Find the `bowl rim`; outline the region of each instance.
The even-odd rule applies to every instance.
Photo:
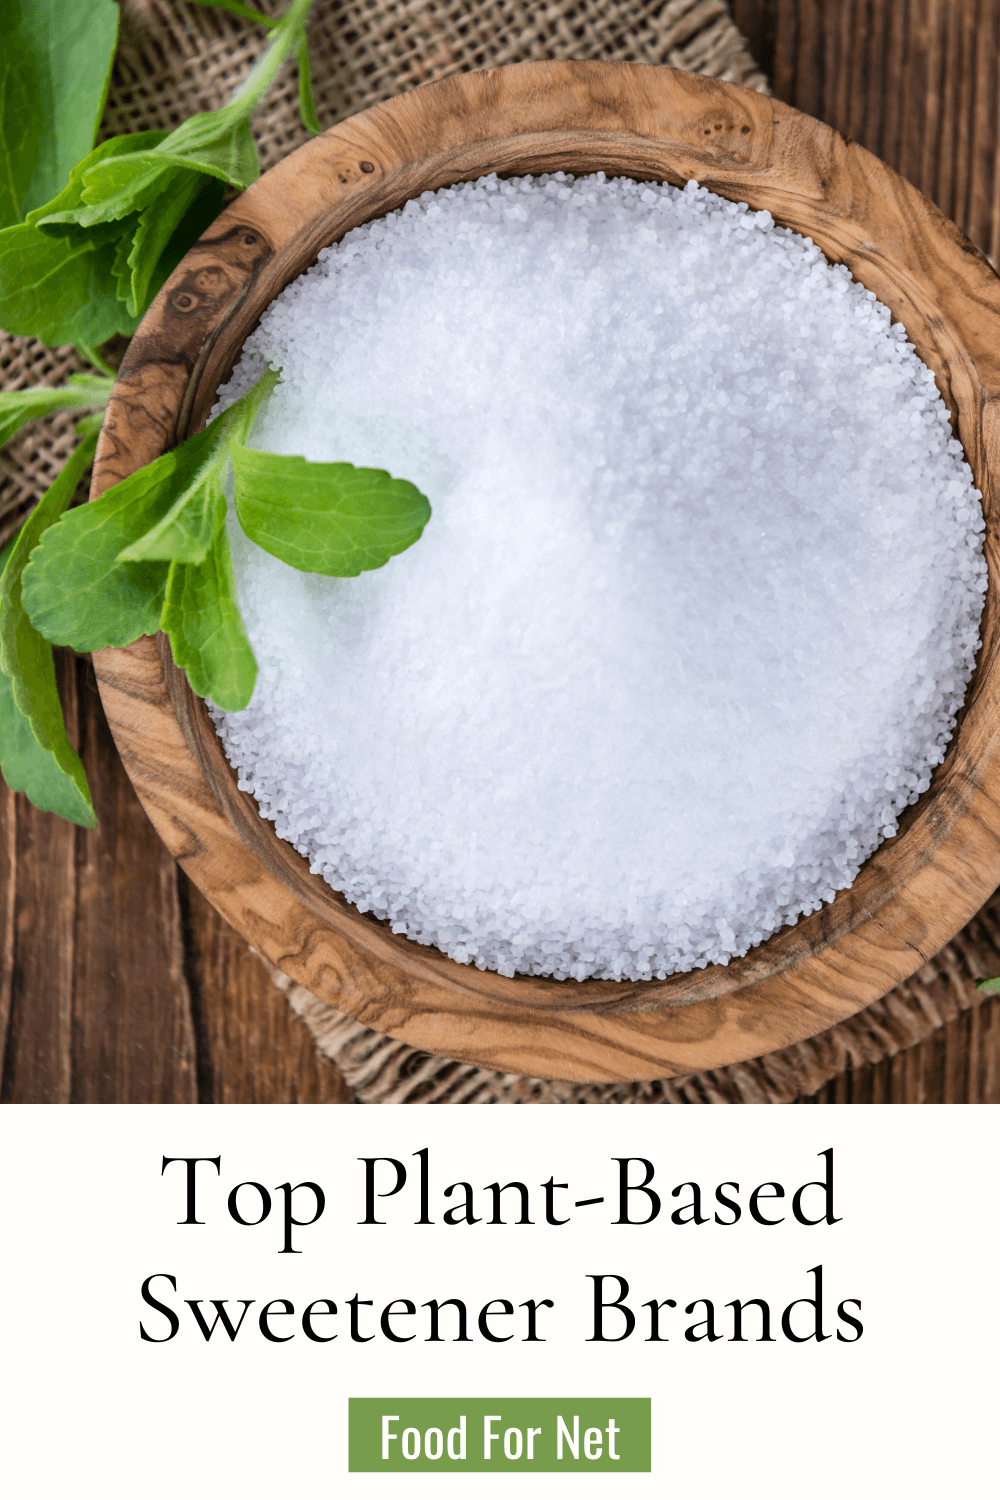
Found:
[[[949,752],[926,792],[835,901],[731,962],[656,981],[561,981],[480,971],[398,935],[347,905],[263,819],[226,760],[206,710],[173,664],[165,637],[94,655],[100,690],[127,772],[164,841],[213,904],[265,956],[307,988],[372,1026],[432,1051],[544,1077],[661,1078],[751,1057],[814,1034],[874,1001],[929,959],[980,906],[1000,880],[1000,671],[996,647],[996,530],[991,483],[1000,443],[994,412],[1000,391],[999,338],[1000,278],[953,224],[891,169],[823,124],[759,93],[650,64],[521,63],[428,84],[352,117],[292,152],[228,207],[173,273],[144,319],[119,372],[98,447],[93,496],[197,427],[263,308],[332,241],[423,191],[490,171],[593,170],[681,183],[692,178],[804,232],[886,302],[936,376],[983,494],[990,578],[980,657]]]

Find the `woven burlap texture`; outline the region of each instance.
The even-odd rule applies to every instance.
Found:
[[[404,90],[451,73],[531,59],[593,58],[669,65],[768,90],[723,0],[621,0],[612,4],[565,0],[535,6],[515,0],[442,0],[317,0],[309,24],[317,110],[324,126]],[[856,1017],[810,1041],[750,1062],[676,1080],[623,1086],[571,1085],[498,1074],[419,1052],[359,1025],[273,970],[273,978],[308,1023],[321,1049],[338,1063],[360,1102],[784,1102],[811,1092],[847,1068],[875,1063],[921,1040],[979,999],[973,979],[996,971],[1000,937],[1000,909],[991,906],[914,979]],[[126,130],[172,128],[193,112],[222,105],[265,46],[265,33],[226,14],[179,0],[122,0],[122,35],[101,136]],[[0,540],[10,532],[55,476],[73,446],[73,417],[64,415],[33,424],[0,454]],[[31,384],[57,384],[86,367],[74,349],[47,350],[35,341],[0,335],[0,386],[8,390]],[[295,73],[289,65],[253,123],[264,169],[307,139],[298,115]],[[284,0],[263,0],[261,10],[279,14]]]

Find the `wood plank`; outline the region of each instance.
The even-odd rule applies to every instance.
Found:
[[[188,957],[188,975],[199,1042],[199,1098],[217,1103],[351,1103],[351,1093],[333,1062],[318,1053],[310,1031],[272,982],[261,961],[182,873],[178,871]]]
[[[822,120],[882,158],[935,201],[994,260],[1000,252],[1000,0],[843,0],[835,5],[816,0],[733,0],[734,19],[749,39],[757,61],[770,75],[777,98]]]
[[[867,1068],[845,1071],[815,1093],[796,1102],[803,1103],[859,1104],[864,1103],[922,1104],[945,1103],[977,1103],[1000,1104],[1000,1002],[993,997],[973,1009],[961,1012],[921,1043]]]
[[[14,799],[13,839],[8,821],[8,847],[13,844],[15,894],[12,939],[7,959],[9,994],[0,1101],[17,1103],[67,1103],[72,1097],[72,1026],[76,891],[76,826],[34,808],[21,794]],[[57,652],[57,674],[70,740],[79,747],[79,731],[74,660],[68,653]]]
[[[93,793],[98,829],[77,831],[79,851],[74,977],[73,1078],[72,1100],[83,1103],[138,1102],[198,1102],[196,1047],[190,996],[185,976],[185,952],[175,864],[145,816],[115,750],[100,702],[91,665],[78,663],[82,727],[82,757]]]
[[[16,881],[17,797],[0,777],[0,1083],[2,1083],[12,1009],[15,956]]]
[[[37,810],[3,786],[0,808],[0,1040],[3,1044],[3,1102],[349,1102],[351,1095],[334,1064],[317,1056],[312,1038],[246,945],[190,887],[144,814],[113,745],[90,664],[58,652],[60,689],[93,792],[99,828],[87,832]]]

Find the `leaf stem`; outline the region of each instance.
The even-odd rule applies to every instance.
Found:
[[[95,348],[82,344],[76,344],[77,352],[84,361],[113,381],[116,377],[116,371],[103,359]]]
[[[298,66],[299,98],[300,114],[304,127],[314,134],[322,133],[316,112],[312,89],[312,83],[309,62],[308,43],[304,33],[297,52]]]
[[[281,24],[281,18],[270,17],[250,6],[242,3],[242,0],[192,0],[192,3],[197,3],[226,11],[242,19],[272,30]]]
[[[273,31],[273,40],[241,85],[233,92],[229,107],[239,105],[239,114],[249,117],[271,86],[288,56],[297,49],[304,36],[304,23],[314,0],[293,0]]]

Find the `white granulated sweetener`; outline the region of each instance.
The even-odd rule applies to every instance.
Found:
[[[269,366],[284,372],[255,429],[255,447],[385,469],[420,486],[434,510],[421,541],[380,570],[341,580],[301,574],[258,549],[230,522],[239,600],[261,671],[248,709],[213,715],[228,755],[267,819],[349,900],[413,939],[499,973],[640,980],[731,959],[846,888],[942,759],[973,668],[986,579],[981,502],[932,377],[884,306],[809,241],[705,190],[557,175],[502,182],[494,177],[428,194],[332,247],[266,311],[216,409],[229,405]]]

